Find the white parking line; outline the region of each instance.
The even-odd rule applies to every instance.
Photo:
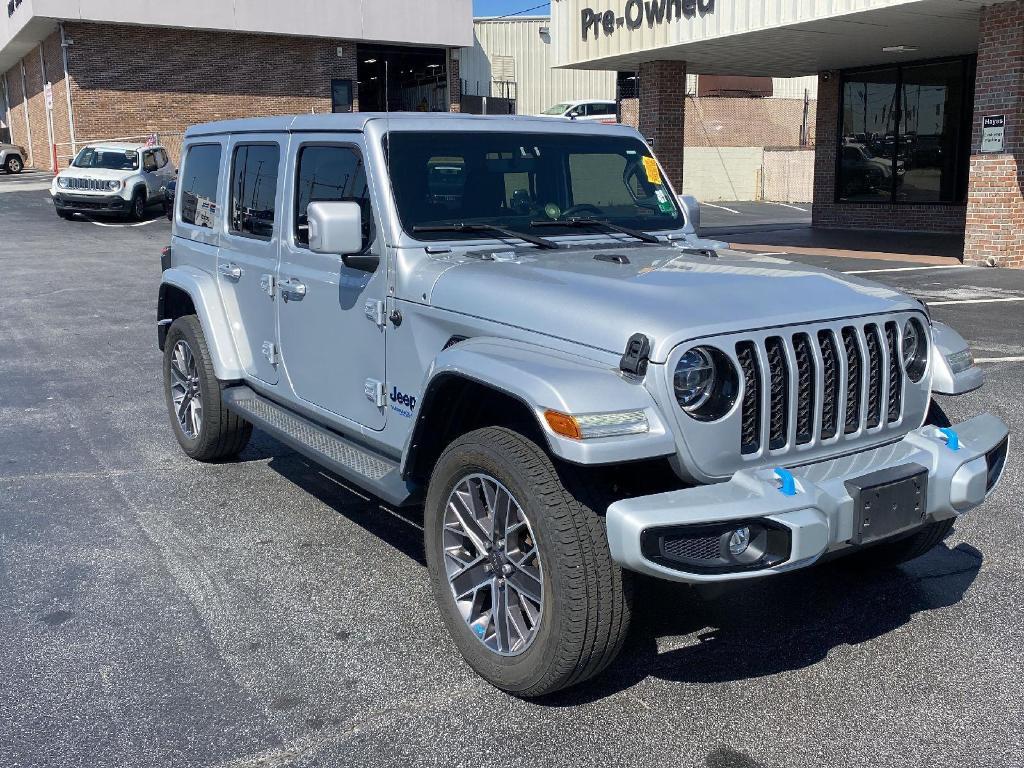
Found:
[[[149,225],[161,220],[157,218],[141,222],[133,223],[116,223],[102,222],[92,219],[86,218],[86,220],[98,226],[105,227],[119,228],[138,227]]]
[[[929,307],[949,305],[974,304],[994,303],[1017,302],[1024,301],[1024,297],[1007,297],[1005,298],[992,298],[978,299],[960,300],[936,301],[926,300]]]
[[[701,202],[700,205],[722,210],[738,215],[742,215],[741,212],[735,210],[727,207],[716,205],[706,202]]]
[[[802,208],[797,206],[783,203],[774,202],[770,204],[785,207],[803,212],[807,212],[807,208]]]
[[[1007,357],[979,358],[975,358],[975,363],[989,363],[1012,362],[1024,362],[1024,356],[1011,356]]]
[[[951,269],[959,269],[966,268],[965,265],[959,264],[953,265],[938,265],[909,267],[887,268],[883,268],[845,271],[844,274],[853,274],[851,275],[897,272],[904,272],[926,270]]]

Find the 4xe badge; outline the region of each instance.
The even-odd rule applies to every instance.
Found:
[[[392,403],[391,409],[402,416],[411,417],[416,406],[417,398],[411,395],[402,393],[397,387],[393,387],[393,389],[389,396]]]

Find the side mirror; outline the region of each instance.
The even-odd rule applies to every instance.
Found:
[[[700,204],[694,196],[690,195],[680,195],[678,199],[686,217],[687,223],[693,230],[694,234],[699,234],[701,214],[700,213]]]
[[[323,201],[310,203],[307,207],[307,216],[310,250],[315,253],[340,256],[345,264],[350,267],[369,271],[375,269],[379,259],[375,256],[357,256],[363,249],[362,212],[358,203],[351,202]]]
[[[69,158],[67,162],[68,167],[70,167],[73,165],[74,159],[75,158]]]

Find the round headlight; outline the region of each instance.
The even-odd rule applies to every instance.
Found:
[[[57,182],[59,187],[64,188],[68,188],[69,182],[66,177],[58,177]]]
[[[708,349],[698,347],[688,351],[680,358],[674,373],[674,389],[676,398],[680,406],[687,410],[696,410],[708,400],[713,390],[716,377],[715,364]]]
[[[905,324],[903,329],[902,352],[905,371],[912,382],[919,382],[924,374],[927,365],[928,347],[929,343],[927,335],[920,321],[915,318],[910,318]]]
[[[118,190],[121,186],[121,182],[117,180],[111,180],[107,182],[107,186],[109,190],[114,191]]]

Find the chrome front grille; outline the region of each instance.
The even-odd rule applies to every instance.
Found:
[[[68,177],[66,189],[92,191],[108,191],[107,180]]]
[[[756,340],[740,340],[734,345],[744,387],[740,408],[740,451],[744,455],[778,451],[847,438],[896,424],[903,416],[906,387],[900,359],[900,323],[890,320],[845,325],[783,333],[777,331]]]

